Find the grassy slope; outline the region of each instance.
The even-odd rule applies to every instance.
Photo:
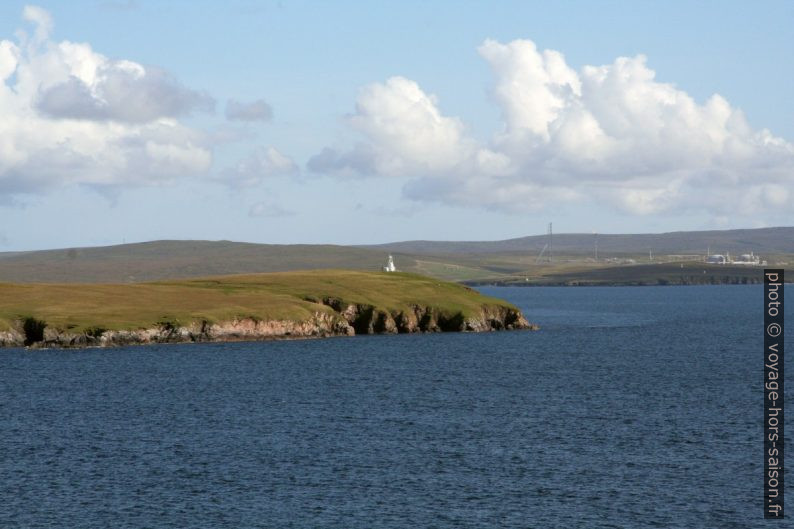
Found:
[[[593,234],[559,234],[554,237],[554,264],[537,258],[548,241],[545,235],[504,241],[464,243],[460,242],[397,243],[375,247],[360,247],[325,245],[270,245],[217,241],[160,241],[104,247],[9,253],[0,253],[0,282],[97,283],[129,283],[233,274],[243,274],[336,268],[377,271],[384,263],[388,252],[393,251],[398,269],[455,281],[512,281],[528,277],[532,280],[558,282],[566,280],[600,281],[604,275],[620,279],[624,274],[648,276],[658,272],[668,275],[667,271],[652,268],[632,269],[604,262],[605,258],[632,258],[639,264],[648,264],[648,250],[653,249],[656,261],[677,261],[675,254],[696,253],[701,256],[710,244],[712,251],[730,251],[734,255],[752,250],[768,260],[770,267],[785,267],[794,262],[794,240],[794,228],[769,228],[769,229],[637,235],[598,235],[600,262],[592,261],[595,240]]]
[[[0,282],[97,283],[125,283],[220,275],[277,272],[296,270],[339,268],[378,271],[385,262],[388,252],[335,245],[277,245],[255,244],[225,241],[152,241],[152,242],[103,247],[49,250],[0,255]],[[414,260],[408,256],[395,256],[399,269],[413,272]]]
[[[351,303],[372,305],[387,310],[400,310],[414,304],[433,307],[443,313],[462,313],[466,316],[476,313],[483,304],[513,306],[503,301],[484,296],[463,286],[413,274],[348,271],[344,270],[322,270],[203,278],[199,279],[130,284],[22,284],[0,283],[0,330],[8,329],[13,321],[28,317],[35,317],[54,327],[79,331],[95,328],[114,329],[135,329],[152,327],[163,321],[181,324],[202,320],[217,322],[240,317],[251,317],[263,320],[276,319],[305,320],[318,311],[331,312],[330,308],[305,300],[332,297]]]
[[[765,255],[794,253],[794,227],[776,227],[770,228],[677,232],[650,234],[597,234],[599,250],[605,254],[646,254],[650,248],[657,254],[666,253],[691,253],[704,254],[709,246],[714,253],[730,252],[734,255],[751,251]],[[415,255],[432,254],[506,254],[514,252],[537,255],[549,241],[545,234],[512,239],[492,241],[410,241],[362,246],[366,248],[407,253]],[[555,253],[591,255],[593,251],[596,235],[591,233],[560,233],[553,236],[553,246]]]

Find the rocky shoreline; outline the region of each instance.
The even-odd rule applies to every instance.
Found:
[[[415,305],[399,311],[390,311],[369,305],[347,304],[333,298],[307,300],[321,305],[323,310],[318,310],[308,319],[303,321],[281,320],[260,320],[253,318],[242,318],[221,322],[195,321],[184,324],[173,322],[162,322],[149,328],[129,330],[110,330],[96,327],[81,333],[49,326],[45,321],[29,318],[15,322],[13,330],[0,331],[0,347],[63,348],[104,347],[169,343],[254,341],[280,339],[299,339],[370,334],[386,334],[436,332],[481,332],[524,329],[537,330],[537,325],[528,322],[518,309],[498,305],[483,305],[477,315],[467,317],[460,313],[449,315],[441,313],[433,308]]]

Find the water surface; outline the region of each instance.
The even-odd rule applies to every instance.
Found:
[[[483,288],[486,293],[511,300],[543,328],[538,332],[377,336],[308,341],[154,346],[70,351],[0,349],[0,528],[123,528],[208,527],[344,528],[619,527],[753,528],[769,526],[762,519],[762,292],[757,285],[688,287]]]

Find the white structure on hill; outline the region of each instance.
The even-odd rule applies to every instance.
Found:
[[[735,260],[731,263],[737,265],[756,266],[765,266],[767,261],[761,261],[760,256],[757,256],[752,252],[748,254],[742,254],[738,260]]]
[[[734,265],[757,266],[766,266],[767,262],[763,260],[752,252],[748,254],[742,254],[738,260],[733,260],[728,252],[724,255],[720,254],[709,255],[706,260],[707,263],[714,264],[721,264],[725,265],[729,264]]]
[[[395,272],[397,271],[395,266],[394,263],[391,253],[388,257],[387,264],[384,266],[382,268],[384,272]]]

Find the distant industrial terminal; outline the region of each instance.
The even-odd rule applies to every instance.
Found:
[[[748,254],[741,254],[740,259],[732,259],[729,252],[725,254],[712,254],[707,256],[706,262],[710,264],[752,266],[767,266],[767,261],[763,260],[752,252]]]
[[[701,262],[714,265],[734,265],[739,266],[762,267],[767,266],[768,262],[753,252],[741,254],[738,259],[731,256],[730,251],[723,254],[712,254],[709,249],[706,254],[702,255],[698,254],[668,254],[654,258],[653,253],[649,251],[649,262]],[[604,261],[611,262],[620,262],[626,264],[632,264],[636,263],[636,259],[620,259],[608,258]]]

